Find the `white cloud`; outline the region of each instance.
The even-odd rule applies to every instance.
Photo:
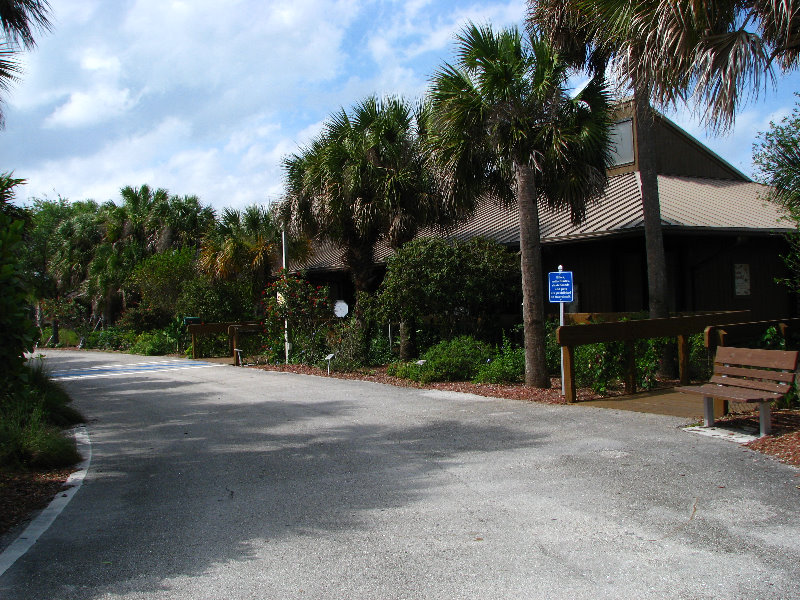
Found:
[[[131,109],[137,103],[136,99],[131,97],[130,90],[126,89],[116,89],[101,85],[87,92],[73,92],[67,102],[57,108],[44,122],[44,127],[81,127],[98,124],[119,116]]]

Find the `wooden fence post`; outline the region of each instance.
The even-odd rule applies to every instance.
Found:
[[[232,339],[232,351],[234,362],[234,366],[239,366],[239,353],[236,351],[239,347],[239,335],[238,337],[239,330],[239,326],[233,326],[230,328],[233,332]]]
[[[563,361],[565,399],[567,403],[572,403],[576,401],[575,373],[574,372],[574,347],[570,346],[563,346]]]
[[[687,385],[690,383],[689,378],[689,343],[687,334],[681,334],[677,336],[678,344],[679,375],[681,385]]]
[[[624,342],[625,352],[625,381],[624,379],[625,390],[627,394],[634,394],[636,390],[636,373],[635,350],[635,342],[632,340],[628,340]]]

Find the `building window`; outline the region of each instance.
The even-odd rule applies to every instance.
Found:
[[[633,134],[633,119],[627,119],[616,123],[611,126],[611,133],[612,149],[611,153],[612,161],[612,166],[619,166],[634,163]]]

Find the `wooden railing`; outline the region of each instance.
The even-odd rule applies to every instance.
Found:
[[[707,327],[705,331],[705,345],[708,349],[712,350],[718,346],[736,346],[746,343],[750,343],[757,338],[761,338],[769,327],[775,327],[778,335],[785,340],[789,332],[796,332],[800,330],[800,318],[789,318],[785,319],[767,320],[761,321],[737,323],[712,326]]]
[[[690,316],[682,316],[660,319],[647,319],[595,324],[560,326],[556,331],[558,344],[564,348],[563,356],[565,400],[573,403],[576,399],[576,392],[574,366],[574,348],[583,345],[597,343],[621,341],[625,343],[625,393],[636,393],[635,341],[639,339],[666,337],[677,337],[679,372],[681,383],[685,385],[689,383],[688,368],[689,351],[688,344],[688,336],[695,333],[701,333],[709,326],[740,322],[749,317],[749,311],[730,311]]]
[[[261,327],[261,323],[257,321],[250,321],[248,322],[232,322],[216,323],[194,324],[188,325],[187,329],[191,336],[192,344],[192,357],[196,359],[198,356],[198,338],[202,336],[224,333],[228,334],[228,342],[230,355],[235,358],[235,354],[234,350],[236,342],[234,338],[238,335],[239,330],[244,327],[252,328]]]

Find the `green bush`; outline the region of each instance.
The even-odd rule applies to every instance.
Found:
[[[708,350],[705,346],[704,334],[694,334],[689,337],[689,374],[692,379],[705,381],[710,378],[712,371],[712,365]]]
[[[591,387],[597,394],[605,394],[612,385],[621,378],[624,372],[624,344],[617,342],[611,343],[598,343],[579,346],[575,348],[574,357],[576,384],[580,387]]]
[[[495,384],[520,382],[524,380],[525,370],[525,353],[524,348],[513,348],[508,340],[504,339],[503,345],[493,359],[489,362],[481,365],[473,380],[476,383],[491,383]]]
[[[136,341],[136,335],[134,332],[125,330],[116,326],[110,326],[105,329],[94,331],[90,333],[86,336],[86,347],[104,350],[111,350],[124,351],[129,349]]]
[[[545,353],[546,364],[548,372],[552,375],[560,375],[561,361],[561,348],[558,344],[556,337],[556,331],[560,322],[556,319],[549,319],[545,324],[546,338]]]
[[[421,366],[414,363],[392,363],[387,372],[391,375],[406,378],[426,383],[434,381],[470,381],[476,376],[481,366],[491,359],[493,353],[490,346],[469,336],[461,336],[452,340],[440,342],[426,351],[421,358],[425,361]]]
[[[336,371],[353,371],[366,366],[369,361],[367,349],[367,335],[364,324],[353,316],[335,325],[330,337],[330,351],[336,355],[330,364]]]
[[[395,362],[389,364],[387,368],[387,374],[391,376],[417,381],[421,381],[423,367],[413,362]]]
[[[284,360],[284,327],[285,319],[289,321],[289,338],[292,345],[289,361],[307,364],[317,364],[330,352],[329,347],[334,318],[333,311],[329,301],[327,288],[313,285],[299,276],[290,274],[281,269],[276,280],[268,284],[263,291],[261,305],[264,316],[264,332],[266,339],[265,355],[271,360]]]
[[[178,348],[178,343],[176,339],[163,330],[141,333],[129,350],[132,354],[140,354],[149,356],[170,354],[176,352]]]
[[[6,389],[0,396],[0,466],[14,468],[53,468],[71,465],[80,460],[73,441],[65,436],[58,427],[68,426],[83,420],[80,414],[68,404],[70,399],[63,390],[43,373],[40,364],[25,368],[27,384],[15,394]]]
[[[76,331],[70,329],[59,328],[59,342],[58,347],[71,347],[78,346],[80,341],[80,337]],[[52,335],[52,328],[48,327],[42,328],[42,335],[39,343],[42,345],[48,341]]]

